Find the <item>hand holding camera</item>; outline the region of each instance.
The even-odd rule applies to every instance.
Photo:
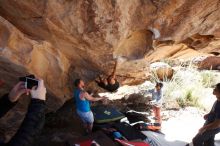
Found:
[[[12,102],[16,102],[20,97],[22,95],[26,93],[29,93],[29,90],[25,88],[25,83],[24,82],[20,82],[16,84],[10,92],[8,98],[9,96],[9,100]]]
[[[23,94],[27,94],[31,93],[32,98],[35,99],[45,100],[46,96],[46,89],[44,85],[44,83],[42,79],[36,79],[34,75],[28,75],[30,76],[21,77],[19,78],[20,82],[15,85],[9,94],[9,100],[12,102],[16,102]]]
[[[20,76],[19,80],[25,83],[25,88],[27,89],[31,89],[35,86],[38,86],[38,81],[35,77],[34,75],[27,75],[29,76],[21,77]]]
[[[44,100],[46,99],[46,89],[44,85],[44,81],[41,79],[39,80],[38,81],[38,86],[34,86],[30,92],[33,99],[37,99]]]

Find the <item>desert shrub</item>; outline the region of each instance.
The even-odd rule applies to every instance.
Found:
[[[151,82],[155,83],[160,81],[159,76],[158,78],[156,70],[154,70],[149,73],[151,73],[150,80]]]
[[[184,95],[181,97],[176,99],[178,104],[179,104],[179,106],[183,108],[188,106],[201,107],[201,106],[198,101],[199,98],[193,95],[193,91],[191,90],[187,90],[185,94],[186,95]]]
[[[169,106],[169,101],[171,105],[173,101],[177,101],[177,102],[180,107],[193,106],[201,108],[204,108],[203,105],[205,103],[201,104],[202,99],[212,96],[210,90],[216,83],[220,82],[220,73],[212,71],[200,71],[193,65],[189,61],[189,64],[184,67],[180,64],[179,66],[175,67],[175,72],[172,79],[170,80],[165,80],[164,85],[164,100],[166,104],[166,106]]]
[[[201,71],[202,82],[203,86],[208,88],[211,87],[213,87],[216,83],[217,85],[218,79],[216,77],[214,72],[208,71],[203,71],[202,73]]]

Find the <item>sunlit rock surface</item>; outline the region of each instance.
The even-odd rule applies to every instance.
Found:
[[[202,69],[207,69],[216,70],[220,70],[220,57],[216,57],[212,56],[214,57],[208,57],[199,64],[199,68]]]
[[[148,78],[149,68],[149,62],[153,62],[166,58],[187,58],[212,53],[219,53],[220,21],[220,17],[219,0],[200,0],[196,1],[184,0],[180,1],[174,0],[167,1],[145,0],[85,0],[81,1],[75,0],[0,0],[0,76],[6,83],[1,90],[2,92],[6,91],[16,82],[18,77],[29,73],[33,73],[45,80],[50,96],[47,103],[50,110],[57,110],[66,100],[71,98],[74,78],[80,77],[88,81],[95,79],[98,74],[103,73],[108,74],[113,66],[113,58],[118,57],[124,59],[118,66],[117,72],[123,84],[132,84],[142,82]],[[156,42],[152,40],[156,37]],[[134,59],[140,59],[135,62]]]

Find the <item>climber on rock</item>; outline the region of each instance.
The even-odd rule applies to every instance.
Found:
[[[99,78],[99,80],[96,80],[96,82],[98,85],[99,86],[104,89],[110,92],[114,92],[118,90],[117,89],[121,86],[120,85],[116,78],[116,70],[118,62],[116,60],[115,63],[113,71],[108,77],[103,79],[100,75]]]
[[[90,108],[90,101],[94,101],[92,102],[103,100],[106,98],[104,97],[99,97],[95,98],[88,94],[84,89],[85,85],[83,80],[79,79],[76,79],[74,83],[74,84],[76,88],[74,91],[74,96],[76,103],[76,108],[78,116],[79,116],[83,123],[87,133],[91,133],[92,131],[93,126],[94,118],[93,114]]]
[[[8,143],[4,143],[4,139],[0,139],[0,146],[31,146],[34,144],[34,140],[40,133],[44,125],[45,117],[45,111],[46,107],[45,103],[46,95],[46,88],[45,88],[43,80],[39,79],[41,80],[38,80],[38,86],[35,86],[31,89],[27,89],[25,86],[25,82],[20,81],[20,82],[16,84],[10,92],[10,93],[6,94],[2,97],[0,99],[0,118],[1,118],[11,109],[17,104],[19,99],[22,98],[22,95],[30,93],[31,97],[31,102],[28,108],[27,114],[26,115],[19,129],[18,130]]]

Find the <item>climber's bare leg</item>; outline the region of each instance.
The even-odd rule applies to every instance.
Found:
[[[113,71],[110,76],[114,79],[116,78],[116,71],[118,63],[117,59],[115,62],[115,64],[113,70]]]
[[[100,75],[97,77],[100,79],[95,81],[98,83],[105,83],[103,84],[108,85],[107,79],[103,79]]]

